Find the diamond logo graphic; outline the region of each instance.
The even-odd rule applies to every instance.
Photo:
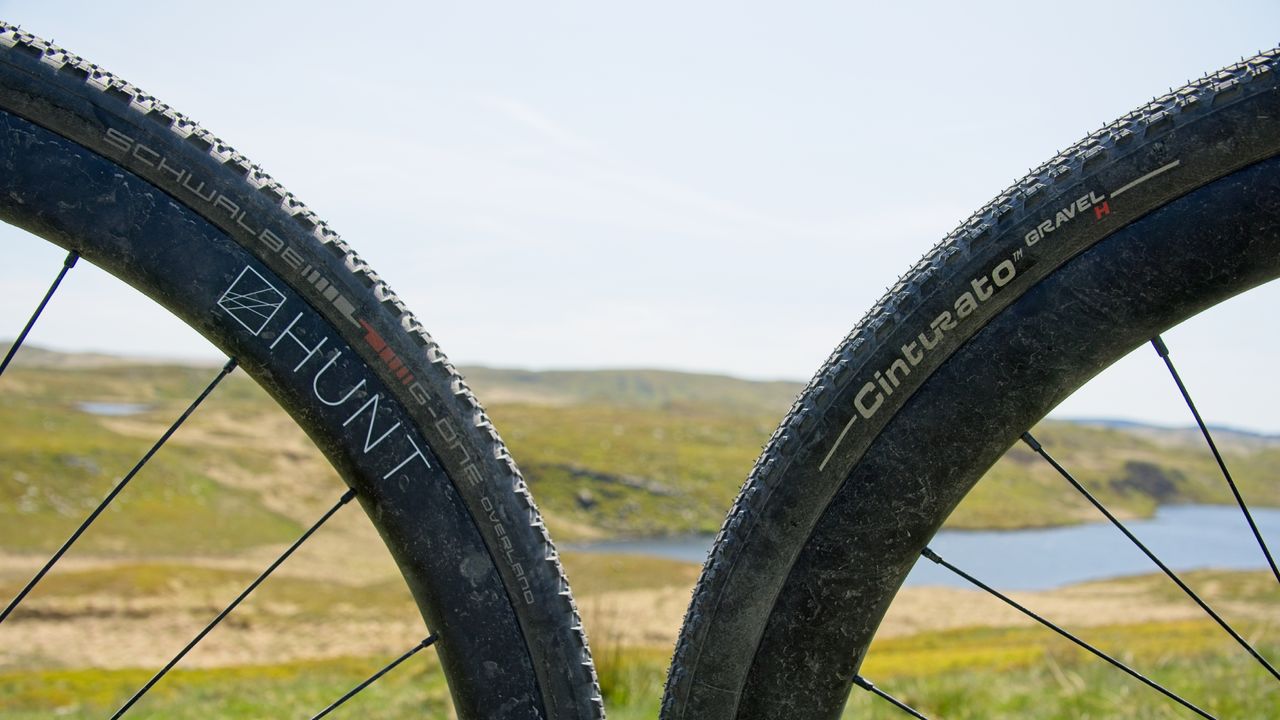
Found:
[[[256,337],[285,302],[285,296],[250,266],[246,266],[218,300],[217,304]]]

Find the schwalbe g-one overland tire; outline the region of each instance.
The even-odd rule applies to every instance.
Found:
[[[434,634],[459,718],[582,719],[603,717],[602,703],[582,628],[556,554],[523,480],[482,408],[427,332],[375,272],[306,207],[247,159],[187,118],[108,72],[11,25],[0,22],[0,218],[85,257],[169,308],[241,364],[304,428],[343,476],[389,546]]]
[[[1138,109],[1058,155],[972,216],[911,269],[852,331],[820,369],[769,442],[726,519],[698,583],[678,642],[662,708],[664,720],[838,718],[865,652],[892,598],[930,539],[968,490],[1017,438],[1080,385],[1124,354],[1182,319],[1280,274],[1280,96],[1277,86],[1280,51],[1273,50],[1207,76]]]

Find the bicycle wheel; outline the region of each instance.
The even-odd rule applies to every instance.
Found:
[[[701,576],[678,642],[663,704],[663,718],[837,718],[872,637],[905,577],[944,520],[979,478],[1025,431],[1094,374],[1179,320],[1280,274],[1280,95],[1276,80],[1280,51],[1273,50],[1207,76],[1138,109],[1058,155],[982,208],[914,266],[848,335],[817,373],[769,442],[727,517]]]
[[[478,402],[423,327],[372,269],[305,206],[240,154],[181,114],[97,66],[0,21],[0,218],[74,252],[128,282],[170,310],[239,362],[301,425],[346,480],[392,552],[437,642],[459,718],[598,718],[604,715],[589,650],[557,556],[518,470]]]

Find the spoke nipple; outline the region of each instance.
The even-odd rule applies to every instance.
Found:
[[[1169,350],[1160,335],[1156,335],[1151,341],[1151,343],[1160,357],[1165,358],[1169,357]]]
[[[437,637],[435,634],[431,634],[420,643],[421,648],[426,648],[432,645],[437,641]]]
[[[223,373],[228,374],[234,370],[238,365],[238,361],[234,358],[229,358],[227,362],[223,367]]]
[[[357,496],[357,491],[353,488],[347,491],[340,499],[339,504],[344,505],[348,503]]]
[[[860,675],[856,674],[853,679],[854,684],[863,689],[869,691],[873,690],[875,686],[869,681]]]
[[[1020,438],[1035,452],[1040,453],[1043,449],[1040,443],[1028,432],[1024,432]]]
[[[78,252],[74,250],[71,250],[68,255],[64,262],[64,267],[69,268],[74,267],[79,257],[80,257]]]
[[[931,561],[938,564],[942,564],[942,558],[929,547],[925,547],[921,553],[922,556]]]

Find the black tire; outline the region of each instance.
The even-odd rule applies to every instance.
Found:
[[[1276,90],[1280,51],[1273,50],[1220,71],[1154,101],[1084,139],[1008,189],[946,238],[909,271],[850,333],[821,368],[770,440],[723,525],[687,613],[666,687],[662,716],[668,720],[838,718],[866,650],[893,597],[932,536],[970,488],[1019,436],[1084,382],[1133,348],[1193,313],[1280,275],[1280,91]]]
[[[475,397],[426,331],[374,271],[305,206],[244,157],[182,115],[99,67],[0,21],[0,218],[83,256],[157,300],[236,359],[302,426],[337,468],[387,542],[434,634],[459,718],[601,718],[603,707],[585,637],[556,553],[519,472]],[[260,313],[252,313],[244,298],[256,292]]]

